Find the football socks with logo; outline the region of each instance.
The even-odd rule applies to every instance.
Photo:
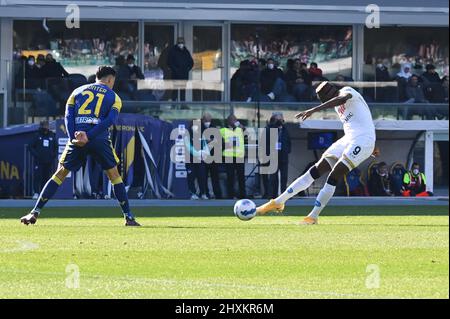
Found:
[[[309,217],[317,219],[320,213],[323,209],[328,203],[331,198],[334,194],[336,187],[336,186],[326,183],[319,193],[316,199],[313,210],[311,212],[308,216]]]
[[[42,190],[38,199],[33,209],[33,211],[40,212],[40,211],[45,205],[48,201],[48,200],[52,198],[56,192],[58,188],[62,183],[62,181],[55,175],[53,175],[47,182]]]

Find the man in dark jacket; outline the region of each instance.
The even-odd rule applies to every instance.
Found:
[[[57,155],[57,142],[55,133],[49,130],[49,122],[45,120],[40,123],[40,127],[38,132],[29,145],[29,149],[34,159],[34,181],[33,185],[34,189],[34,194],[33,198],[37,198],[44,184],[44,182],[48,180],[53,169],[53,165]]]
[[[121,82],[120,87],[120,91],[124,92],[132,96],[136,92],[137,88],[137,79],[146,79],[140,67],[135,64],[135,59],[133,55],[129,54],[126,59],[126,63],[125,63],[119,67],[119,73],[118,71],[119,78]]]
[[[425,90],[425,96],[427,100],[433,103],[443,103],[445,100],[445,91],[440,77],[436,70],[435,66],[429,63],[426,67],[426,71],[422,74],[421,78],[423,82]]]
[[[284,119],[282,113],[274,113],[271,118],[267,127],[266,134],[266,154],[270,148],[270,129],[278,129],[278,139],[275,145],[277,151],[278,161],[277,171],[269,176],[263,175],[263,182],[265,190],[264,198],[275,198],[279,196],[278,192],[279,188],[282,190],[286,189],[288,176],[289,155],[291,152],[291,139],[288,131],[284,124]]]
[[[58,78],[67,77],[69,74],[60,63],[55,60],[52,55],[53,54],[47,54],[45,58],[45,60],[44,71],[47,78]]]
[[[190,53],[185,46],[184,38],[180,37],[177,40],[177,44],[172,47],[168,53],[168,57],[167,62],[169,68],[171,72],[171,76],[172,80],[182,80],[187,81],[189,78],[189,72],[192,70],[194,63],[193,59]],[[172,97],[173,100],[178,100],[185,101],[185,85],[181,85],[179,86],[184,87],[180,89],[180,98],[178,95],[178,89],[173,90]]]
[[[389,172],[387,165],[384,161],[378,164],[378,168],[376,169],[376,173],[372,176],[369,182],[369,192],[371,196],[392,196],[393,194],[391,190],[391,185],[390,181]]]
[[[306,68],[306,64],[301,62],[300,59],[296,59],[293,64],[293,68],[288,70],[285,75],[287,85],[287,89],[289,93],[293,95],[298,101],[304,101],[308,99],[308,95],[310,95],[310,91],[311,81],[308,72]]]
[[[282,97],[287,93],[286,83],[284,81],[284,75],[281,69],[277,68],[273,59],[268,59],[266,68],[261,71],[260,76],[261,98],[261,102],[269,102],[273,101],[278,100]]]

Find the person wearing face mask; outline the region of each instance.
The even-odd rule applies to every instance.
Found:
[[[261,94],[260,98],[262,102],[280,101],[282,99],[287,95],[287,88],[286,84],[282,70],[276,67],[274,59],[268,59],[267,61],[266,68],[260,72],[260,80]]]
[[[193,69],[194,62],[190,52],[185,46],[185,42],[183,37],[179,37],[176,44],[169,50],[167,60],[167,64],[170,70],[172,80],[181,81],[187,81],[189,78],[189,72]],[[185,101],[185,89],[181,88],[180,90],[176,89],[172,91],[172,100],[177,101],[176,100]],[[182,86],[185,87],[185,85]]]
[[[402,194],[406,197],[413,197],[415,196],[420,197],[424,197],[433,196],[432,192],[426,191],[426,178],[424,173],[420,172],[420,165],[416,162],[411,165],[411,170],[405,173],[403,180]]]
[[[266,129],[266,154],[268,157],[271,146],[270,135],[270,129],[276,129],[278,133],[278,138],[275,144],[275,148],[277,152],[277,171],[270,175],[262,175],[262,179],[264,188],[264,193],[263,197],[267,199],[278,197],[280,188],[282,190],[286,189],[288,176],[289,155],[291,152],[291,139],[288,131],[284,124],[284,118],[282,113],[274,113],[270,119]]]
[[[219,174],[219,168],[218,163],[214,162],[206,163],[206,177],[208,180],[208,175],[211,179],[212,189],[215,199],[222,199],[222,193],[220,185]],[[207,112],[203,114],[201,121],[202,127],[202,135],[204,134],[205,130],[210,129],[217,129],[214,127],[212,127],[212,115]],[[221,143],[221,141],[216,141],[213,136],[208,136],[207,133],[204,137],[209,145],[213,146],[217,143]],[[210,147],[210,155],[214,157],[214,147]],[[211,193],[208,189],[208,194],[212,194]]]
[[[245,128],[238,120],[234,114],[230,114],[227,119],[227,126],[219,130],[222,137],[222,153],[223,157],[222,162],[225,168],[227,179],[227,199],[246,198],[245,179],[245,139],[244,134]],[[238,183],[238,192],[235,191],[235,182],[236,178]]]
[[[119,80],[117,85],[120,92],[128,94],[132,96],[137,90],[137,80],[141,80],[146,79],[140,67],[135,64],[135,59],[133,55],[129,54],[126,59],[124,64],[122,61],[122,65],[119,66],[118,75]]]
[[[369,192],[371,196],[393,196],[391,189],[391,184],[390,180],[388,167],[385,162],[378,163],[378,168],[376,169],[376,173],[370,178],[368,186],[369,188]]]
[[[34,199],[37,199],[42,188],[52,173],[54,163],[57,156],[57,142],[55,133],[49,130],[49,122],[45,120],[41,121],[38,133],[33,138],[29,144],[28,148],[34,159],[33,176]]]
[[[207,187],[207,177],[205,157],[209,155],[209,149],[207,143],[202,134],[205,128],[203,123],[197,120],[192,122],[189,128],[189,135],[185,137],[185,144],[187,151],[185,155],[189,157],[186,159],[187,179],[188,187],[191,194],[191,200],[205,199],[204,200],[209,199],[209,193]],[[198,186],[199,192],[197,192],[196,182]],[[199,126],[199,122],[202,124]]]
[[[33,89],[40,87],[41,82],[40,79],[40,71],[36,64],[35,57],[33,56],[29,56],[27,60],[27,62],[25,66],[25,82],[26,88]]]

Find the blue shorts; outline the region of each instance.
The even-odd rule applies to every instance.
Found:
[[[88,142],[84,147],[78,147],[74,145],[69,141],[66,145],[65,149],[61,156],[59,163],[68,170],[72,171],[76,171],[85,164],[87,156],[90,155],[100,164],[103,170],[108,170],[118,165],[120,161],[113,148],[110,139],[97,138]]]

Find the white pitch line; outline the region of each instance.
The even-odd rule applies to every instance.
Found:
[[[214,283],[197,280],[182,280],[168,279],[146,278],[130,276],[109,276],[88,274],[90,275],[81,275],[81,278],[99,279],[108,280],[116,280],[125,281],[130,284],[141,283],[151,283],[161,285],[180,285],[192,288],[194,287],[205,288],[221,288],[238,289],[259,291],[264,290],[271,292],[282,292],[292,294],[328,296],[351,298],[383,299],[401,299],[405,297],[389,296],[381,296],[358,293],[342,293],[326,291],[305,290],[301,289],[295,289],[280,287],[265,286],[224,283]],[[41,275],[64,276],[66,273],[50,272],[36,272],[17,270],[0,270],[0,273],[31,274]],[[109,293],[114,296],[114,293],[108,288]]]

